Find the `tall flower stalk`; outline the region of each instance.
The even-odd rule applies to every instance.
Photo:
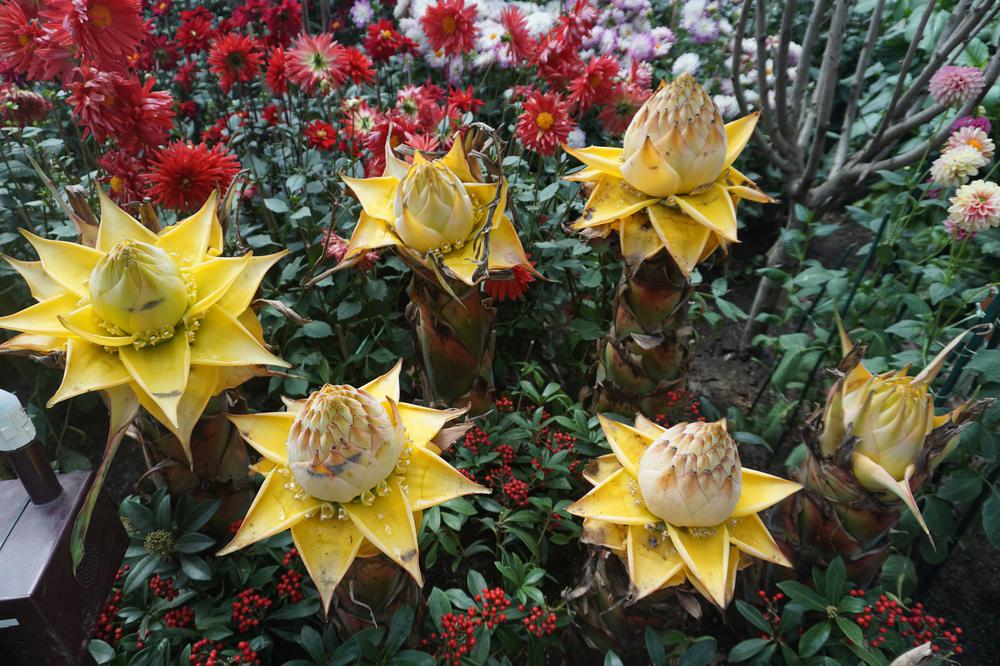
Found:
[[[515,266],[534,274],[507,211],[507,183],[500,170],[500,160],[487,157],[487,151],[502,152],[492,130],[478,125],[455,139],[448,153],[432,160],[415,150],[412,163],[401,160],[387,143],[385,150],[386,166],[381,177],[358,179],[343,176],[346,183],[359,199],[363,208],[340,267],[352,265],[373,249],[392,246],[413,272],[406,315],[413,332],[426,398],[436,404],[462,406],[471,403],[473,413],[482,413],[492,405],[495,308],[483,294],[482,284],[486,278],[512,277]]]
[[[772,200],[732,166],[753,132],[758,117],[755,113],[725,125],[713,101],[692,76],[684,73],[669,85],[665,84],[641,107],[626,130],[622,147],[564,148],[587,166],[567,179],[587,183],[591,195],[573,228],[589,238],[607,238],[616,232],[623,260],[623,271],[616,297],[611,330],[599,343],[595,406],[598,411],[661,413],[666,408],[667,392],[685,385],[689,361],[690,334],[686,324],[691,272],[717,250],[737,241],[736,207],[741,198],[764,203]]]

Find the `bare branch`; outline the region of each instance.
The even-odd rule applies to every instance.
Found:
[[[859,100],[865,77],[878,36],[884,8],[885,0],[878,0],[871,17],[863,46],[858,61],[848,99],[847,106],[835,156],[831,171],[836,171],[843,167],[846,161],[851,135],[851,130],[857,116]]]
[[[792,113],[798,120],[798,124],[802,126],[802,105],[807,85],[811,77],[811,71],[812,55],[819,37],[824,15],[829,4],[829,0],[816,0],[812,9],[802,44],[801,57],[796,69],[796,80],[793,87],[792,102]]]
[[[775,118],[776,110],[771,104],[768,89],[766,65],[767,55],[767,47],[766,43],[767,31],[765,0],[756,0],[755,17],[756,65],[758,92],[760,100],[761,118],[765,131],[777,147],[780,152],[795,155],[795,149],[791,138],[787,139],[778,129]]]
[[[741,114],[746,114],[750,112],[745,96],[740,78],[741,76],[742,43],[749,17],[749,13],[752,0],[744,0],[736,27],[733,44],[733,54],[731,68],[732,83],[734,92]]]
[[[909,46],[902,62],[894,90],[882,119],[876,131],[863,151],[862,159],[867,159],[876,151],[875,146],[879,141],[886,128],[903,92],[906,78],[927,24],[936,6],[936,0],[930,0],[920,20],[914,37]]]
[[[790,121],[788,99],[788,54],[797,6],[797,0],[786,0],[782,15],[777,56],[775,60],[776,73],[775,80],[775,110],[779,131],[790,142],[795,142],[795,133]]]
[[[844,41],[848,9],[848,0],[838,0],[835,5],[828,35],[828,39],[821,66],[821,72],[816,91],[816,100],[813,112],[817,123],[810,150],[808,154],[806,166],[796,187],[799,196],[807,191],[818,169],[823,153],[823,145],[830,122],[830,116],[838,78],[840,53]]]

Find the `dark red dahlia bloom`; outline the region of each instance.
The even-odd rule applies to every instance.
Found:
[[[185,92],[189,91],[198,71],[197,64],[194,60],[190,60],[178,66],[173,78],[175,83]]]
[[[522,112],[517,121],[516,130],[517,137],[525,147],[544,155],[551,155],[565,140],[576,124],[569,118],[568,106],[562,96],[555,92],[544,93],[536,91],[525,99]]]
[[[349,57],[346,48],[335,41],[329,32],[317,35],[300,34],[287,52],[288,63],[287,68],[289,80],[309,92],[340,86],[346,81],[348,75]]]
[[[140,68],[147,71],[155,69],[164,70],[169,70],[175,67],[179,58],[179,52],[175,41],[166,35],[149,33],[143,42],[140,53],[139,64]]]
[[[299,0],[281,0],[281,2],[268,3],[268,8],[263,11],[263,21],[267,29],[266,42],[271,45],[287,46],[296,34],[302,30],[302,6]]]
[[[271,104],[264,107],[262,111],[262,119],[270,126],[276,126],[280,121],[280,115],[281,111],[280,107],[274,104]]]
[[[613,135],[618,135],[624,133],[635,114],[651,93],[650,89],[633,84],[618,83],[614,86],[608,102],[603,108],[598,116],[606,133]]]
[[[0,121],[13,122],[23,127],[44,119],[52,108],[52,104],[41,95],[31,91],[18,89],[6,84],[0,84]]]
[[[177,31],[176,39],[181,45],[186,53],[192,54],[202,52],[215,38],[217,33],[212,24],[211,12],[207,18],[200,13],[191,16],[185,20],[183,16],[186,12],[182,12],[182,22]]]
[[[287,69],[288,59],[286,51],[281,47],[274,47],[269,53],[265,79],[268,87],[274,95],[280,96],[287,92],[288,78],[288,74]]]
[[[569,100],[570,104],[580,111],[585,111],[595,104],[605,104],[610,98],[614,91],[616,80],[620,73],[620,68],[616,59],[609,55],[604,55],[584,63],[583,71],[568,83]]]
[[[98,179],[107,185],[112,199],[121,204],[143,201],[145,186],[143,179],[145,166],[142,160],[127,151],[117,150],[105,153],[98,160],[98,164],[106,174]]]
[[[477,11],[475,6],[466,6],[464,0],[439,0],[436,4],[428,7],[420,22],[432,48],[447,55],[460,55],[473,49],[478,32],[475,22]]]
[[[415,49],[415,44],[412,40],[398,32],[395,27],[390,21],[383,19],[368,25],[363,46],[374,62],[384,62],[394,55],[401,53],[410,52]]]
[[[148,3],[148,7],[151,13],[158,16],[166,15],[172,7],[172,0],[152,0]]]
[[[348,76],[354,83],[369,83],[373,81],[375,74],[371,60],[363,53],[358,49],[354,47],[347,47],[348,64],[347,69]]]
[[[204,143],[198,145],[177,141],[158,151],[152,156],[145,179],[149,186],[148,194],[159,204],[177,211],[189,211],[201,206],[211,193],[217,189],[224,192],[240,170],[241,166],[237,157],[220,144],[209,148]]]
[[[306,126],[304,134],[309,147],[327,151],[331,150],[336,144],[337,140],[337,134],[335,128],[323,121],[319,120],[315,120]]]
[[[489,296],[498,301],[517,300],[525,293],[531,283],[536,279],[533,273],[521,265],[515,265],[511,271],[512,275],[508,278],[488,278],[484,284],[484,289]]]
[[[251,81],[256,78],[260,70],[262,59],[256,39],[236,33],[231,33],[217,39],[213,44],[208,57],[208,61],[211,71],[219,77],[221,88],[227,92],[231,89],[234,83]]]
[[[230,15],[223,23],[225,28],[232,30],[244,28],[250,24],[260,20],[264,12],[270,4],[266,0],[243,0],[245,1],[235,7]]]
[[[134,52],[143,36],[145,27],[141,15],[140,0],[54,0],[40,13],[54,29],[65,31],[83,56],[95,61],[105,68],[120,69],[125,58]]]
[[[36,78],[30,73],[38,71],[39,67],[37,50],[39,46],[39,40],[44,36],[45,32],[38,23],[37,19],[31,19],[17,1],[8,1],[0,5],[0,59],[5,59],[12,68],[18,72]]]
[[[156,82],[152,77],[141,84],[137,78],[131,77],[116,85],[116,102],[118,109],[115,115],[115,137],[120,147],[128,151],[135,152],[144,147],[151,148],[165,143],[174,125],[173,99],[169,92],[152,90]]]
[[[74,70],[74,80],[68,85],[69,95],[68,102],[75,116],[84,129],[84,136],[93,135],[98,142],[102,142],[115,133],[120,124],[117,101],[118,87],[124,81],[119,73],[102,71],[84,63]]]
[[[483,100],[476,98],[474,92],[473,86],[469,86],[465,89],[455,88],[450,89],[447,99],[447,106],[449,115],[458,115],[462,113],[471,112],[475,113],[478,109],[484,105]]]

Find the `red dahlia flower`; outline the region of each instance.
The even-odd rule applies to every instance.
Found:
[[[564,142],[575,124],[569,117],[567,105],[559,93],[543,93],[536,91],[527,97],[523,104],[523,110],[517,121],[516,132],[519,139],[524,146],[543,155],[550,155]]]
[[[434,50],[449,55],[460,55],[473,49],[478,32],[475,23],[477,12],[475,5],[466,7],[464,0],[439,0],[435,5],[429,6],[421,20],[421,24],[430,44]]]
[[[398,32],[390,21],[383,19],[368,25],[363,47],[375,62],[384,62],[394,55],[414,50],[416,46],[412,40]]]
[[[68,101],[73,113],[84,128],[84,138],[92,133],[98,142],[102,142],[114,134],[121,125],[118,115],[119,109],[116,98],[118,92],[117,87],[122,84],[121,74],[99,70],[85,63],[74,70],[75,78],[68,86],[69,94]]]
[[[304,134],[307,142],[307,146],[321,150],[328,151],[332,149],[336,144],[337,140],[337,134],[335,128],[323,121],[319,120],[315,120],[306,126]]]
[[[604,55],[584,63],[583,71],[569,82],[568,89],[570,103],[578,110],[585,111],[595,104],[603,104],[610,98],[614,91],[615,81],[620,71],[619,64],[613,56]]]
[[[484,105],[483,100],[476,98],[474,92],[473,86],[469,86],[465,89],[455,88],[450,89],[447,99],[447,106],[449,115],[457,115],[461,113],[471,112],[475,113],[478,109]]]
[[[140,0],[54,0],[40,14],[59,30],[64,31],[78,48],[83,56],[95,60],[105,68],[121,69],[125,58],[135,51],[144,34],[144,25],[141,15]]]
[[[105,171],[106,175],[99,178],[99,181],[108,185],[111,198],[121,204],[136,202],[141,202],[144,197],[145,184],[143,179],[144,163],[134,155],[122,150],[106,152],[98,160],[98,165]]]
[[[236,82],[247,82],[256,78],[260,70],[262,59],[256,39],[236,33],[230,33],[216,40],[213,44],[208,59],[211,71],[220,78],[220,85],[224,92],[228,92]]]
[[[116,86],[116,103],[118,107],[115,116],[115,137],[120,147],[129,151],[136,152],[143,147],[152,148],[165,143],[174,125],[173,99],[169,92],[152,90],[157,80],[149,78],[142,84],[137,78],[133,77],[124,80]]]
[[[36,20],[29,19],[18,2],[14,1],[0,3],[0,58],[7,60],[9,65],[19,72],[34,78],[31,72],[38,71],[37,55],[38,41],[45,33]]]
[[[186,53],[192,54],[201,52],[216,37],[216,31],[211,24],[212,16],[208,11],[209,17],[200,14],[192,15],[181,23],[176,34],[176,39],[181,45]],[[185,13],[182,12],[182,20]]]
[[[299,0],[281,0],[281,2],[273,3],[266,3],[269,7],[263,11],[263,21],[267,28],[266,42],[273,45],[287,46],[295,35],[302,30],[302,6]]]
[[[371,61],[367,56],[358,49],[354,47],[347,47],[348,64],[347,71],[349,78],[356,83],[368,83],[374,80],[375,73]]]
[[[508,33],[503,38],[508,55],[514,60],[531,60],[538,47],[538,43],[530,34],[528,30],[525,16],[517,6],[513,5],[507,7],[501,12],[500,21]]]
[[[535,281],[535,276],[527,269],[520,265],[515,265],[511,277],[505,279],[499,278],[489,278],[485,281],[484,288],[487,294],[497,301],[512,300],[518,300],[525,292],[530,284]]]
[[[269,53],[265,78],[268,87],[274,95],[279,96],[287,92],[288,76],[287,70],[288,58],[286,51],[281,47],[274,47]]]
[[[179,211],[187,211],[201,206],[213,190],[225,191],[241,168],[238,159],[221,144],[208,148],[204,143],[195,145],[178,141],[156,152],[150,160],[150,168],[145,180],[150,184],[149,193],[158,204]]]
[[[651,93],[650,89],[631,84],[618,83],[614,86],[609,103],[605,104],[599,116],[606,133],[613,135],[618,135],[624,133],[635,114]]]
[[[308,92],[314,92],[322,88],[329,88],[342,85],[347,78],[350,64],[349,56],[345,47],[336,42],[329,33],[314,35],[300,34],[288,51],[288,78]]]

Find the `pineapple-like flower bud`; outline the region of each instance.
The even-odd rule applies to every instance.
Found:
[[[290,430],[286,444],[290,469],[296,481],[306,493],[318,499],[334,502],[347,502],[372,489],[390,476],[399,460],[405,446],[405,434],[397,413],[392,416],[378,400],[366,392],[347,385],[325,385],[310,395],[298,413]]]
[[[637,479],[642,497],[650,512],[672,525],[691,527],[715,527],[730,517],[740,496],[742,483],[741,463],[735,443],[727,432],[725,419],[715,422],[695,422],[678,424],[668,429],[647,448],[639,462]]]
[[[125,240],[117,245],[95,265],[90,277],[89,288],[92,307],[99,318],[122,333],[144,335],[158,330],[169,338],[174,326],[180,322],[189,305],[189,293],[187,283],[173,258],[163,250],[147,243]]]
[[[423,253],[439,249],[446,252],[461,246],[468,238],[473,230],[475,219],[473,204],[460,179],[442,161],[436,160],[412,165],[398,187],[394,204],[394,211],[396,232],[404,243],[413,250]]]
[[[629,184],[646,194],[661,197],[688,193],[717,179],[725,166],[727,144],[725,128],[719,111],[710,96],[690,74],[684,73],[670,84],[662,87],[646,101],[633,118],[624,135],[621,174]]]
[[[900,373],[889,372],[854,381],[849,375],[838,390],[830,396],[824,416],[824,429],[820,440],[823,451],[830,455],[852,435],[858,437],[854,449],[880,465],[897,480],[903,480],[907,466],[915,463],[924,445],[925,439],[934,427],[934,406],[926,383]]]

